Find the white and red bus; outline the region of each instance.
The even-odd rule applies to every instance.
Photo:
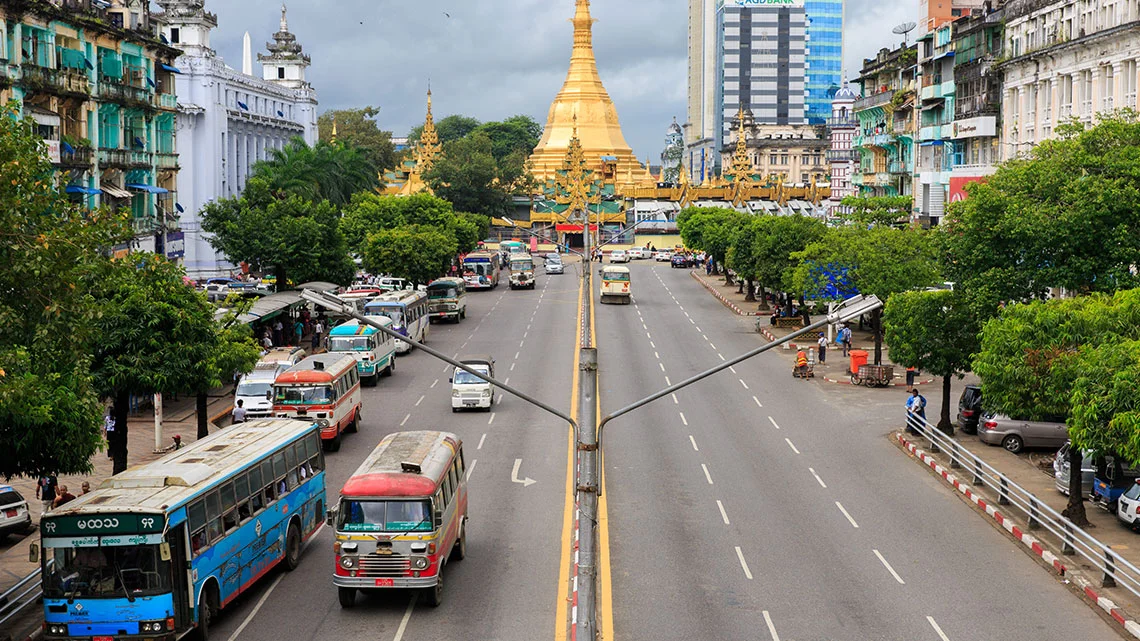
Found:
[[[449,560],[462,560],[466,555],[468,498],[462,443],[455,434],[433,431],[396,432],[384,438],[342,488],[338,505],[328,517],[336,528],[334,581],[342,608],[353,607],[359,590],[400,589],[425,589],[428,605],[438,606],[442,600],[444,567]]]
[[[343,432],[353,433],[357,431],[361,413],[362,398],[360,381],[356,359],[348,354],[327,353],[308,357],[276,377],[273,390],[273,414],[279,418],[296,418],[315,421],[321,425],[320,437],[326,450],[339,451]]]

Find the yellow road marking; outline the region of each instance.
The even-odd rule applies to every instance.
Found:
[[[601,611],[600,630],[600,638],[609,641],[614,640],[612,584],[611,577],[608,512],[605,488],[604,454],[599,447],[598,468],[601,479],[600,487],[601,493],[598,503],[598,587]],[[598,348],[595,325],[595,307],[591,305],[590,331],[591,345],[596,349]],[[600,398],[600,371],[595,392],[596,406],[596,417],[602,417]]]
[[[558,585],[556,595],[555,641],[566,641],[568,634],[569,618],[568,613],[571,596],[569,592],[570,581],[571,539],[573,535],[574,491],[574,475],[576,444],[572,427],[568,426],[568,459],[566,477],[566,488]],[[573,419],[578,420],[577,403],[580,388],[579,373],[579,348],[577,338],[574,345],[574,371],[572,379],[571,402],[570,414]],[[577,337],[581,326],[581,304],[583,287],[579,285],[578,312],[574,333]]]

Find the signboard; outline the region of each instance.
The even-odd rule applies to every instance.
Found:
[[[165,527],[165,516],[158,514],[92,514],[53,516],[46,516],[40,527],[45,537],[84,537],[162,533]]]
[[[951,176],[949,186],[949,202],[953,203],[963,201],[968,197],[965,188],[968,184],[978,182],[984,182],[989,178],[985,176],[975,176],[959,177]]]
[[[163,542],[163,536],[160,532],[156,534],[134,534],[80,537],[45,537],[44,542],[45,546],[54,548],[67,547],[133,546],[138,545],[155,545]]]
[[[580,233],[583,231],[583,224],[571,224],[560,223],[555,226],[557,232]],[[591,224],[590,228],[591,232],[596,232],[598,228],[597,224]]]
[[[184,232],[179,231],[166,234],[166,253],[167,257],[172,259],[179,258],[183,258],[185,254],[184,236]]]
[[[992,137],[997,135],[996,130],[996,116],[982,116],[978,117],[954,121],[952,125],[952,138],[957,139],[961,139],[975,137]]]
[[[803,7],[806,0],[726,0],[726,5],[744,8],[777,7]]]
[[[61,148],[60,141],[56,140],[43,140],[44,150],[45,155],[52,163],[60,163],[61,158],[60,153]]]

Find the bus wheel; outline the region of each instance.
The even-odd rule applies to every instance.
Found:
[[[355,606],[357,592],[357,588],[344,587],[338,586],[338,596],[339,602],[342,608],[351,608]]]
[[[210,629],[216,610],[213,584],[211,583],[204,588],[199,598],[198,611],[197,638],[201,641],[209,641]]]
[[[348,427],[345,431],[349,433],[358,433],[359,414],[354,412],[352,421]]]
[[[299,565],[302,545],[300,532],[295,523],[291,523],[288,529],[286,539],[286,543],[285,566],[288,571],[294,571]]]
[[[443,576],[444,565],[441,563],[437,576],[437,582],[435,586],[426,590],[426,601],[429,606],[434,607],[438,607],[442,602],[442,593],[444,585]]]
[[[342,439],[342,434],[338,429],[338,433],[329,442],[328,450],[332,452],[336,452],[340,450]]]
[[[466,552],[467,530],[466,524],[464,523],[461,529],[460,536],[453,547],[452,558],[455,560],[462,560],[466,558]]]
[[[396,358],[391,358],[388,366],[385,371],[385,376],[391,376],[395,373],[396,365]]]
[[[461,319],[465,319],[466,317],[466,308],[464,308],[460,310],[459,318]]]

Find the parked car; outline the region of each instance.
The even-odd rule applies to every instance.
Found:
[[[690,266],[688,258],[682,254],[675,254],[671,259],[671,268],[685,268]]]
[[[1060,447],[1068,441],[1068,426],[1062,421],[1031,421],[1023,419],[1016,419],[998,414],[987,414],[979,421],[978,436],[982,442],[992,445],[1000,445],[1011,453],[1019,453],[1026,447]]]
[[[545,259],[544,264],[544,270],[546,274],[564,274],[564,265],[558,254],[548,254]]]
[[[673,256],[673,250],[658,250],[654,255],[654,259],[658,262],[670,262]]]
[[[982,392],[980,387],[976,385],[967,385],[959,398],[957,419],[959,428],[962,432],[969,434],[977,434],[979,420],[982,415]]]
[[[628,253],[624,250],[613,250],[610,254],[610,263],[626,263],[630,262],[630,257]]]
[[[31,515],[26,501],[19,492],[9,485],[0,485],[0,540],[12,533],[29,533],[32,529]]]
[[[1066,442],[1056,453],[1053,463],[1055,485],[1059,492],[1067,496],[1069,492],[1070,471],[1069,454],[1071,446],[1071,442]],[[1092,493],[1093,481],[1095,473],[1095,464],[1091,452],[1086,452],[1081,465],[1081,496],[1087,496]]]
[[[1118,499],[1116,509],[1117,518],[1128,525],[1134,530],[1140,529],[1140,480],[1136,480]]]
[[[637,260],[644,259],[651,257],[648,248],[642,247],[634,247],[627,251],[631,259]]]

